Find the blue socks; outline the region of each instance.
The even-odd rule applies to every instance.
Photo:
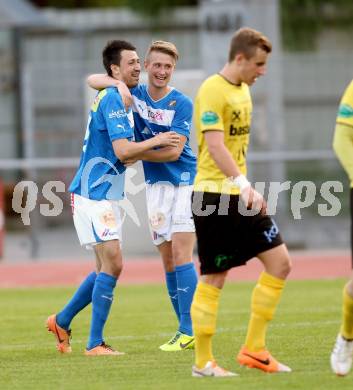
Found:
[[[179,331],[184,334],[191,336],[193,335],[192,329],[192,325],[190,313],[190,309],[193,297],[197,284],[197,275],[195,267],[193,262],[191,262],[175,267],[176,276],[179,307],[180,319],[179,327]]]
[[[106,273],[100,272],[97,276],[94,286],[92,296],[92,317],[89,341],[88,340],[87,348],[88,350],[93,348],[103,343],[103,329],[107,319],[113,299],[113,292],[117,282],[117,278]]]
[[[59,326],[67,330],[69,330],[71,322],[75,315],[87,306],[91,302],[92,298],[92,293],[97,275],[96,272],[93,272],[87,276],[87,277],[81,284],[71,299],[61,312],[56,315],[56,320]]]
[[[166,272],[166,282],[168,293],[175,312],[179,322],[180,320],[179,304],[177,286],[176,271],[171,271],[173,272]]]

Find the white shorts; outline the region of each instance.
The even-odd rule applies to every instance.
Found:
[[[175,186],[168,184],[155,183],[157,184],[147,184],[146,188],[147,210],[152,238],[154,245],[159,245],[165,241],[170,241],[173,233],[180,232],[195,232],[195,228],[191,208],[191,198],[193,187],[192,185]]]
[[[79,240],[81,245],[91,249],[93,245],[106,241],[115,240],[119,240],[121,243],[121,223],[120,209],[117,201],[107,200],[98,201],[89,199],[73,193],[71,195],[71,204],[74,223]]]

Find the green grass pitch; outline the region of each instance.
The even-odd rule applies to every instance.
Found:
[[[241,375],[233,378],[191,378],[194,351],[165,353],[157,348],[170,337],[176,329],[176,323],[163,285],[119,286],[105,332],[106,342],[127,353],[124,357],[84,357],[83,352],[88,335],[91,310],[87,307],[73,322],[73,354],[60,356],[55,349],[54,337],[43,328],[46,317],[59,310],[74,290],[67,288],[31,289],[0,289],[0,389],[52,389],[112,389],[116,390],[161,389],[205,390],[210,389],[247,389],[265,390],[288,389],[353,389],[353,373],[344,378],[337,377],[331,373],[329,366],[329,356],[339,327],[341,314],[341,293],[345,280],[328,281],[290,281],[287,285],[279,308],[268,332],[267,345],[275,356],[293,369],[293,373],[272,375],[239,367],[234,358],[244,339],[249,315],[250,294],[254,283],[235,283],[226,285],[221,298],[218,320],[218,330],[214,340],[214,352],[219,364]]]

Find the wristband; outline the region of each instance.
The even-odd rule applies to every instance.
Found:
[[[239,191],[242,191],[246,188],[252,185],[250,183],[247,179],[245,175],[241,174],[233,179],[233,184],[241,190]]]

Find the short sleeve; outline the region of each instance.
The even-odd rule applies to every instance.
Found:
[[[337,116],[337,120],[336,118],[337,123],[345,124],[351,126],[353,126],[353,81],[352,81],[347,88],[344,93],[341,100],[338,111]]]
[[[129,123],[128,117],[123,104],[120,94],[116,91],[115,93],[108,93],[104,98],[101,105],[102,113],[111,142],[118,139],[131,138],[133,135],[133,130]]]
[[[212,83],[207,83],[202,86],[198,96],[199,114],[200,118],[196,118],[199,122],[199,127],[202,132],[209,130],[219,130],[224,131],[223,112],[225,103],[223,94],[218,90],[215,87]]]
[[[176,132],[189,138],[191,125],[192,121],[192,115],[193,107],[191,99],[185,96],[181,100],[178,104],[176,108],[175,114],[171,126],[171,130]]]

